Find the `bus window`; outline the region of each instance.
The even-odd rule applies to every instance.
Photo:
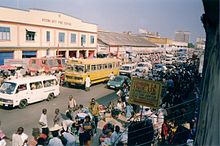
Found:
[[[30,83],[31,90],[38,89],[42,88],[43,87],[41,82],[39,81],[40,82],[36,82]]]
[[[112,68],[112,64],[110,62],[108,65],[109,70],[110,69]]]
[[[83,65],[74,65],[74,71],[79,72],[84,72],[84,70],[85,66]]]
[[[60,59],[57,59],[58,64],[61,65],[62,63]]]
[[[113,62],[113,68],[115,68],[115,62]]]
[[[107,69],[108,68],[107,64],[103,64],[104,69]]]
[[[102,68],[102,64],[98,64],[97,66],[97,70],[101,70]]]
[[[89,72],[90,70],[90,65],[87,65],[86,70],[86,72]]]
[[[92,65],[91,67],[91,71],[95,71],[96,69],[96,65]]]
[[[18,86],[17,93],[21,91],[27,90],[27,88],[26,84],[21,84]]]

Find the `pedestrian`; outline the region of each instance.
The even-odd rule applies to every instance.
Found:
[[[95,124],[95,130],[94,128],[95,132],[94,130],[95,134],[97,132],[98,118],[100,114],[99,111],[99,105],[95,100],[93,97],[90,103],[89,108],[89,109],[93,117],[93,120]]]
[[[90,81],[90,76],[89,74],[86,78],[85,89],[86,91],[90,91],[91,79]]]
[[[76,101],[72,95],[69,96],[68,108],[71,112],[76,110],[77,108],[77,106]]]
[[[55,116],[53,120],[55,126],[56,125],[60,125],[61,127],[62,120],[61,113],[60,115],[60,111],[57,107],[57,109],[55,109]]]
[[[91,144],[91,138],[93,134],[92,130],[93,128],[94,127],[92,121],[91,123],[91,119],[89,115],[85,117],[85,120],[83,124],[84,135],[83,133],[84,137],[84,142],[85,146],[90,146]]]
[[[59,137],[59,130],[63,128],[62,127],[58,125],[53,126],[55,127],[50,128],[50,130],[52,134],[53,137],[49,140],[49,142],[48,146],[64,146],[60,138]]]
[[[117,146],[118,142],[119,144],[121,134],[120,133],[120,128],[117,124],[115,127],[115,130],[112,134],[110,138],[111,139],[111,143],[113,146]]]
[[[110,72],[109,79],[109,80],[113,80],[115,77],[113,71],[111,74]]]
[[[32,133],[33,138],[32,136],[29,140],[28,138],[28,144],[27,142],[28,146],[36,146],[38,142],[37,142],[40,135],[40,129],[38,128],[33,128]]]
[[[12,141],[13,140],[5,135],[5,134],[1,129],[1,120],[0,123],[0,146],[6,146],[7,144],[6,140]]]
[[[47,109],[43,108],[45,109],[42,109],[42,113],[40,118],[39,123],[41,125],[42,133],[44,133],[48,138],[49,131],[48,127],[47,114],[46,116],[47,112]]]
[[[64,146],[76,146],[76,137],[74,136],[70,133],[63,130],[62,129],[61,134],[67,141],[66,145]]]
[[[27,146],[28,137],[24,132],[24,128],[23,127],[19,127],[17,130],[17,132],[12,135],[12,146]]]

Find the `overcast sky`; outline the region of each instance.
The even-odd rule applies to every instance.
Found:
[[[200,18],[204,11],[202,3],[202,0],[0,0],[0,6],[4,6],[23,9],[35,8],[56,11],[71,15],[78,18],[82,19],[84,21],[93,23],[97,24],[99,29],[117,32],[130,31],[134,32],[138,32],[138,29],[141,28],[147,29],[148,31],[159,32],[162,37],[167,37],[174,38],[174,32],[178,30],[188,31],[192,32],[190,40],[194,42],[196,37],[205,37],[205,34]]]

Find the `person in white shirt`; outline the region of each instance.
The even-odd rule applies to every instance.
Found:
[[[63,146],[63,144],[60,138],[59,137],[59,132],[61,128],[62,130],[62,127],[58,125],[53,126],[55,127],[50,128],[50,130],[52,134],[53,138],[50,139],[49,142],[48,146]]]
[[[111,144],[114,146],[116,146],[120,140],[120,136],[121,136],[120,132],[120,128],[117,124],[115,127],[115,130],[112,134],[110,138],[111,140]]]
[[[91,81],[90,78],[89,74],[86,78],[85,90],[88,91],[90,90]]]
[[[115,77],[113,71],[111,74],[110,72],[109,79],[109,80],[113,80]]]
[[[23,127],[19,127],[16,133],[12,135],[12,146],[27,146],[27,144],[28,136],[24,133],[22,132],[24,132],[24,128]]]
[[[41,118],[40,116],[39,124],[40,124],[42,129],[42,133],[46,134],[48,137],[49,131],[48,127],[47,114],[46,116],[47,112],[47,109],[44,108],[42,111]]]
[[[67,142],[65,146],[76,146],[76,137],[70,133],[63,130],[62,129],[61,133],[63,137],[67,140]]]
[[[72,95],[70,95],[69,98],[68,104],[68,108],[71,112],[76,110],[77,106],[76,101]]]

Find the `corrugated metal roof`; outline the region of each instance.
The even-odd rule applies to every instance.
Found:
[[[121,33],[111,32],[98,31],[98,40],[99,40],[104,43],[111,46],[125,46],[142,47],[157,47],[157,45],[153,43],[150,42],[143,37],[137,36],[133,36],[129,34],[125,33]]]

